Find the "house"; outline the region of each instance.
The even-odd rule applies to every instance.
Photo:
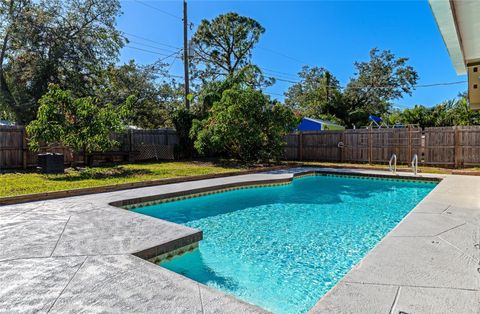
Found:
[[[458,75],[468,74],[468,87],[470,108],[480,111],[480,9],[480,0],[470,1],[434,0],[429,0],[431,8],[455,69]]]
[[[342,130],[346,128],[342,126],[328,121],[327,121],[305,117],[304,116],[299,124],[296,129],[298,131],[312,131],[333,130]]]

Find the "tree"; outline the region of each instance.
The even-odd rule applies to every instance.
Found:
[[[260,89],[261,84],[259,84],[258,78],[263,79],[263,75],[259,71],[258,67],[253,65],[248,65],[241,69],[237,72],[224,78],[223,80],[217,80],[206,82],[202,85],[198,96],[199,102],[200,112],[206,114],[210,109],[214,103],[220,100],[224,91],[234,88],[247,88]]]
[[[430,127],[459,126],[478,125],[480,124],[480,112],[471,110],[468,105],[467,97],[466,93],[461,93],[458,98],[446,101],[443,102],[433,107],[429,108],[421,105],[417,105],[412,108],[407,108],[402,111],[396,110],[385,116],[385,120],[390,124],[400,123],[403,124],[418,124],[421,128]]]
[[[111,133],[122,131],[124,127],[124,119],[128,115],[129,107],[134,99],[130,96],[121,108],[115,108],[110,105],[99,106],[93,97],[75,98],[71,91],[61,89],[56,85],[51,84],[48,91],[39,101],[39,108],[37,114],[37,119],[32,121],[27,127],[27,133],[29,137],[29,145],[32,150],[37,151],[40,147],[41,143],[53,144],[54,143],[60,143],[76,152],[84,151],[84,160],[87,161],[87,154],[96,151],[106,151],[118,143],[111,138]]]
[[[110,103],[114,105],[121,105],[129,95],[135,96],[135,101],[132,105],[132,110],[129,123],[142,128],[157,128],[171,126],[172,124],[170,113],[174,108],[180,106],[181,102],[182,91],[175,81],[159,83],[157,79],[167,77],[165,64],[159,62],[149,65],[138,65],[132,60],[125,64],[120,66],[111,65],[104,71],[102,83],[103,88],[96,90],[96,95],[99,99],[99,103]]]
[[[211,21],[204,19],[200,24],[192,39],[192,43],[195,49],[195,53],[191,62],[203,68],[196,70],[197,75],[202,79],[212,79],[214,80],[220,76],[225,77],[232,76],[243,68],[251,64],[251,56],[253,48],[258,42],[261,36],[265,31],[262,25],[254,19],[230,12],[226,14],[219,15]],[[260,70],[257,66],[256,70],[257,74],[261,74]],[[269,84],[270,80],[261,83]]]
[[[375,48],[370,51],[370,60],[367,62],[355,62],[355,67],[357,71],[354,78],[351,79],[344,92],[344,100],[347,104],[349,114],[346,120],[347,125],[355,124],[357,125],[366,124],[368,120],[368,116],[372,114],[380,116],[388,112],[391,106],[391,102],[396,99],[402,98],[405,94],[411,95],[418,78],[418,74],[412,67],[407,64],[408,58],[396,58],[394,54],[387,50],[381,52]]]
[[[120,12],[120,4],[118,0],[69,0],[65,1],[51,0],[32,1],[27,0],[2,1],[0,8],[0,18],[2,22],[0,30],[1,49],[0,60],[0,87],[2,105],[15,113],[17,122],[25,123],[34,118],[38,100],[48,89],[48,83],[54,83],[65,89],[71,90],[75,96],[93,95],[100,79],[102,70],[117,60],[119,49],[124,45],[124,39],[116,28],[116,18]]]
[[[191,135],[196,136],[195,147],[201,154],[224,154],[243,161],[252,161],[278,159],[283,155],[284,136],[292,130],[296,123],[295,116],[289,108],[277,103],[271,103],[268,98],[259,91],[249,88],[236,88],[224,91],[220,101],[215,102],[208,118],[202,121],[195,120]]]
[[[320,67],[312,67],[304,66],[298,75],[302,81],[291,86],[285,94],[285,104],[295,110],[299,111],[301,115],[308,117],[333,120],[337,121],[342,120],[345,116],[345,109],[341,100],[341,92],[339,82],[328,70]]]

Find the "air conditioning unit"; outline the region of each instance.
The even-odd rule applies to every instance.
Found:
[[[470,108],[473,110],[480,110],[480,64],[476,65],[474,65],[468,66],[468,92]]]

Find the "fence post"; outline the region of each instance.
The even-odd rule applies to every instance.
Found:
[[[129,152],[131,153],[133,151],[132,146],[132,129],[128,129],[128,142]]]
[[[339,161],[342,162],[343,162],[344,158],[344,151],[343,147],[339,146],[341,145],[337,145],[339,150]],[[344,132],[346,131],[341,131],[340,140],[341,144],[342,142],[344,147],[345,144],[344,141]]]
[[[457,168],[463,166],[463,153],[461,144],[460,133],[461,130],[457,127],[455,125],[454,130],[454,167]]]
[[[27,167],[27,149],[26,134],[26,130],[24,126],[22,129],[22,157],[23,169],[26,169]]]
[[[368,163],[370,164],[372,163],[373,145],[373,128],[370,126],[368,130],[368,144],[367,148],[368,158]]]
[[[298,160],[301,161],[303,160],[303,133],[300,131],[298,134]]]
[[[408,154],[407,160],[412,157],[413,158],[412,152],[413,154],[412,141],[412,130],[411,126],[408,126],[408,144],[407,148]]]

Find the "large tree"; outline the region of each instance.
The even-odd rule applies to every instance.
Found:
[[[351,79],[344,92],[344,100],[348,105],[349,117],[345,120],[349,126],[352,124],[360,125],[366,123],[369,115],[381,115],[386,113],[390,108],[393,100],[402,98],[405,94],[410,95],[414,89],[418,79],[418,75],[412,66],[407,64],[409,58],[397,57],[389,50],[381,51],[375,48],[370,51],[370,60],[366,62],[355,62],[355,67],[357,71],[354,78]]]
[[[265,31],[262,25],[254,19],[240,15],[236,13],[227,13],[218,16],[210,21],[206,19],[202,20],[192,39],[195,53],[192,60],[197,67],[200,78],[213,78],[231,76],[243,68],[251,63],[251,57],[253,48],[258,42],[261,36]]]
[[[96,89],[96,95],[101,103],[122,104],[125,99],[131,95],[135,96],[135,101],[132,105],[132,110],[129,123],[136,126],[144,128],[159,128],[168,126],[172,126],[169,112],[180,105],[182,101],[182,91],[179,85],[174,81],[158,81],[167,77],[165,64],[158,62],[148,65],[139,65],[132,60],[121,66],[110,65],[103,73],[102,88]]]
[[[303,116],[314,118],[320,118],[338,121],[345,117],[345,109],[341,100],[342,97],[339,82],[333,74],[324,68],[318,67],[312,67],[304,66],[298,74],[301,81],[291,86],[285,94],[285,104],[298,111]]]
[[[0,32],[1,49],[0,60],[0,101],[3,107],[9,108],[16,116],[17,122],[24,123],[30,121],[35,116],[37,100],[47,91],[49,83],[54,83],[65,89],[71,90],[74,95],[80,96],[92,94],[97,85],[103,69],[117,60],[119,50],[123,45],[124,41],[115,24],[116,18],[120,12],[119,0],[42,0],[38,1],[26,0],[2,1],[0,8],[0,18],[2,22]]]

